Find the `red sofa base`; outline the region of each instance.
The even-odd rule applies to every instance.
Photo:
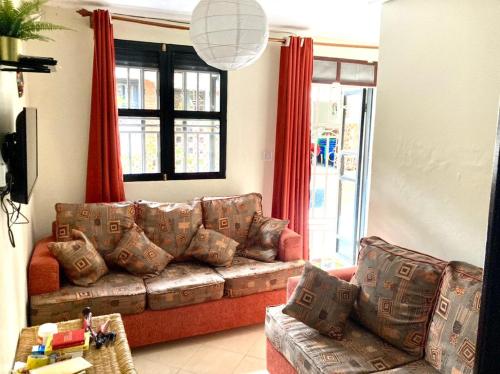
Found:
[[[276,350],[270,342],[266,338],[266,363],[267,369],[270,374],[296,374],[297,372],[284,356],[280,352]]]
[[[219,300],[176,308],[157,311],[147,310],[139,314],[122,316],[129,344],[132,348],[189,337],[211,333],[244,326],[262,323],[265,321],[266,306],[285,304],[286,300],[286,289],[266,292],[235,298],[224,298]]]

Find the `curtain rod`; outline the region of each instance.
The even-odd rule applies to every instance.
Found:
[[[166,22],[160,22],[142,18],[138,18],[131,16],[127,16],[116,14],[110,13],[112,19],[115,20],[134,23],[151,26],[173,29],[184,30],[188,30],[191,28],[187,25],[175,24],[174,21],[166,20]],[[320,42],[314,42],[314,45],[320,46],[335,47],[347,48],[370,49],[378,49],[378,46],[372,45],[348,44],[342,43]],[[75,11],[83,17],[90,17],[90,24],[92,28],[92,12],[83,8]],[[280,43],[285,44],[288,38],[269,37],[269,42],[276,42]]]

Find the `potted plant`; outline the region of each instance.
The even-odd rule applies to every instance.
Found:
[[[41,13],[41,8],[48,0],[25,0],[21,1],[19,7],[14,6],[13,0],[0,0],[0,60],[9,61],[17,61],[20,42],[22,40],[39,40],[46,41],[53,40],[39,33],[39,32],[66,29],[65,27],[46,22],[40,21]]]

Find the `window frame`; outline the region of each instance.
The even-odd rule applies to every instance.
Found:
[[[124,182],[145,181],[213,179],[226,179],[227,121],[227,72],[217,69],[206,64],[191,46],[144,42],[115,39],[115,66],[146,67],[156,64],[159,72],[159,109],[118,109],[118,117],[149,117],[160,118],[160,173],[124,174]],[[200,172],[180,173],[175,171],[175,119],[187,119],[214,120],[219,121],[219,172]],[[175,69],[209,72],[217,72],[220,76],[220,106],[218,112],[177,110],[174,109],[175,92],[174,87],[174,73]]]

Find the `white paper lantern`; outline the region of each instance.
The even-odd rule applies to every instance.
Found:
[[[190,32],[191,39],[194,47],[199,56],[208,64],[222,70],[238,70],[255,62],[262,54],[267,44],[269,34],[266,14],[258,2],[254,0],[201,0],[192,13]]]

